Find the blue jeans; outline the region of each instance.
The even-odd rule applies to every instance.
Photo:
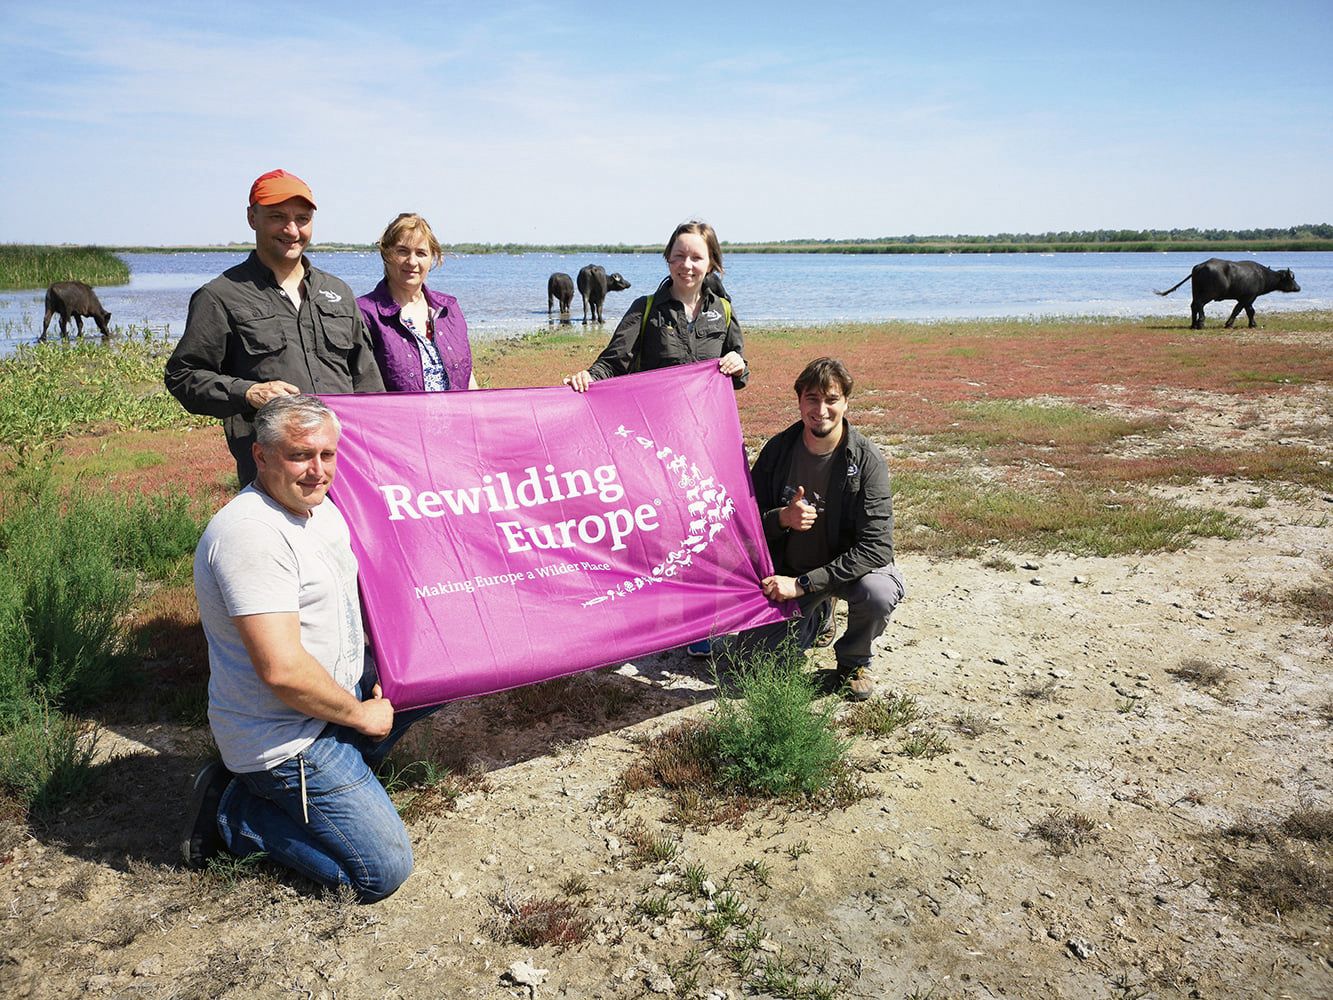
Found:
[[[221,796],[217,821],[226,849],[240,857],[263,852],[277,862],[326,887],[350,886],[364,903],[387,897],[405,881],[413,867],[413,854],[407,831],[373,770],[412,723],[433,711],[434,707],[395,714],[393,730],[378,742],[347,727],[328,725],[309,748],[270,770],[237,774]],[[302,804],[302,769],[305,781],[306,820]]]

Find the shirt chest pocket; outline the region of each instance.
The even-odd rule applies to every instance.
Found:
[[[344,358],[351,352],[356,340],[358,313],[354,305],[341,301],[332,303],[317,293],[312,299],[325,349],[331,353]]]
[[[277,313],[260,308],[237,309],[234,316],[237,337],[244,351],[251,356],[261,356],[276,353],[284,347],[284,338],[281,318]]]
[[[693,333],[696,341],[714,341],[721,342],[725,335],[727,326],[721,313],[714,310],[710,310],[700,314],[695,322]]]

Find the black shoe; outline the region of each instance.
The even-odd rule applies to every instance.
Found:
[[[232,779],[232,775],[218,759],[203,766],[194,777],[184,826],[180,843],[183,860],[189,868],[202,869],[208,860],[224,846],[216,821],[221,796]]]

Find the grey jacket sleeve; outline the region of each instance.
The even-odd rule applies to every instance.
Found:
[[[191,298],[184,333],[166,364],[164,381],[167,388],[188,412],[217,417],[226,417],[247,412],[250,408],[244,395],[256,381],[228,375],[222,373],[231,331],[230,320],[218,297],[206,287],[198,289]]]
[[[863,454],[861,487],[855,504],[854,541],[851,547],[824,566],[808,573],[814,592],[849,583],[875,570],[893,563],[894,555],[892,536],[893,526],[892,497],[888,469],[876,453],[868,450]]]
[[[641,333],[647,300],[646,295],[635,300],[624,315],[607,346],[588,370],[595,381],[627,374],[631,369]]]

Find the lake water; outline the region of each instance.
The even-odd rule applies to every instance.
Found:
[[[1189,323],[1189,284],[1164,299],[1151,293],[1185,278],[1201,253],[839,255],[835,254],[735,254],[727,255],[725,281],[743,326],[786,324],[806,326],[848,321],[1068,316],[1171,317]],[[571,254],[453,255],[432,275],[431,286],[458,296],[474,339],[511,336],[547,327],[545,281],[556,270],[573,275],[586,263],[598,263],[631,281],[632,290],[609,294],[605,311],[608,334],[635,296],[653,290],[666,273],[665,262],[656,254]],[[103,305],[113,314],[113,326],[134,324],[181,334],[191,292],[246,255],[239,252],[122,254],[132,271],[129,285],[97,289]],[[1296,294],[1271,293],[1257,301],[1258,313],[1300,309],[1333,309],[1333,252],[1258,254],[1269,267],[1292,267],[1303,292]],[[0,354],[37,337],[43,316],[43,292],[0,292]],[[360,295],[372,288],[383,272],[378,254],[341,252],[312,254],[315,264],[341,277]],[[1207,308],[1210,324],[1224,321],[1233,304],[1214,303]],[[578,295],[572,304],[576,323],[582,317]],[[1235,253],[1235,259],[1258,259],[1253,255]]]

